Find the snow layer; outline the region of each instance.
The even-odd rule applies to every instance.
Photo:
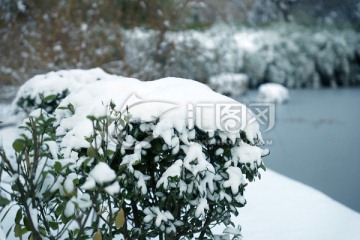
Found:
[[[311,240],[328,239],[333,240],[340,239],[355,240],[360,239],[360,233],[358,229],[360,225],[360,214],[337,202],[320,192],[312,188],[277,173],[269,169],[266,173],[262,174],[262,180],[253,183],[247,187],[246,192],[247,204],[245,208],[239,208],[239,217],[233,217],[232,219],[236,225],[241,223],[243,239],[256,240],[261,240],[265,239],[278,240]],[[217,227],[215,231],[220,231],[221,227]]]
[[[289,100],[289,93],[287,89],[288,88],[286,88],[280,84],[276,83],[268,83],[260,85],[259,90],[259,101],[272,102],[281,104]]]
[[[222,125],[216,120],[218,116],[217,107],[219,103],[231,106],[235,105],[244,111],[241,128],[237,129],[236,133],[232,132],[224,134],[226,140],[227,136],[232,139],[239,134],[240,129],[245,131],[249,141],[253,142],[256,138],[262,140],[257,121],[250,121],[254,118],[251,112],[243,105],[236,101],[215,92],[205,85],[192,80],[176,78],[165,78],[153,81],[144,82],[133,78],[115,77],[112,79],[107,79],[89,84],[78,90],[75,94],[71,94],[62,101],[59,106],[64,108],[70,104],[74,107],[74,115],[68,110],[58,108],[55,112],[58,126],[57,131],[57,136],[63,136],[61,144],[65,157],[69,157],[72,150],[89,147],[89,143],[83,138],[92,134],[92,125],[87,116],[92,115],[98,117],[108,114],[110,102],[113,102],[118,110],[126,114],[126,106],[131,116],[131,121],[139,120],[143,122],[155,121],[158,117],[160,119],[153,131],[154,137],[162,137],[167,144],[172,145],[171,133],[175,130],[181,133],[188,134],[187,131],[196,126],[204,131],[211,132],[218,130],[226,131],[228,129],[221,129]],[[189,117],[189,111],[200,106],[204,106],[204,104],[208,105],[206,114],[196,114],[192,112],[192,118]]]
[[[82,87],[82,86],[95,81],[110,77],[112,76],[106,73],[100,68],[93,68],[95,69],[83,70],[79,69],[67,70],[63,70],[55,72],[50,72],[46,74],[41,75],[37,75],[33,77],[24,83],[19,89],[13,102],[13,108],[16,108],[19,103],[20,99],[29,99],[34,100],[36,104],[41,104],[40,94],[44,94],[44,97],[52,95],[60,95],[64,93],[68,94]],[[29,105],[24,107],[30,107]],[[32,110],[34,109],[30,109],[29,112]]]
[[[77,69],[71,70],[63,70],[55,72],[50,72],[46,74],[41,75],[37,75],[30,79],[21,86],[18,91],[15,101],[20,97],[28,96],[35,99],[39,94],[45,91],[46,95],[56,94],[61,92],[65,90],[69,90],[71,92],[79,88],[85,84],[109,77],[109,74],[105,73],[102,69],[98,68],[86,70]]]
[[[108,166],[109,165],[104,162],[100,162],[90,171],[89,175],[86,180],[82,187],[85,190],[93,189],[96,187],[96,183],[100,185],[114,181],[116,177],[116,175],[115,171]],[[119,184],[114,183],[113,185],[106,187],[106,191],[112,194],[120,189],[118,185]]]

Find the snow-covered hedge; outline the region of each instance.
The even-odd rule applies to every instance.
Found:
[[[213,90],[222,94],[236,96],[242,95],[247,91],[249,82],[249,78],[246,74],[242,74],[238,73],[239,74],[229,73],[224,73],[210,77],[209,81],[209,85]]]
[[[218,26],[203,32],[188,31],[176,32],[167,32],[161,41],[160,48],[156,48],[153,43],[159,41],[155,32],[148,32],[138,29],[126,32],[126,40],[124,44],[128,54],[123,63],[130,69],[134,76],[153,79],[163,75],[184,77],[207,83],[211,77],[223,73],[246,73],[250,78],[249,85],[255,87],[265,82],[276,82],[291,88],[310,87],[355,85],[360,83],[360,36],[355,30],[347,29],[343,30],[333,29],[311,29],[294,25],[278,25],[264,29],[230,29]],[[147,63],[145,68],[143,62]]]
[[[142,239],[156,237],[164,239],[191,239],[195,237],[217,239],[211,232],[211,225],[222,223],[231,226],[230,215],[239,213],[237,208],[245,205],[244,191],[247,184],[260,176],[259,168],[264,168],[262,157],[270,152],[259,147],[262,141],[259,125],[250,111],[243,105],[231,99],[216,93],[203,84],[190,80],[174,78],[167,78],[145,83],[135,79],[120,77],[93,82],[70,94],[60,103],[53,116],[47,112],[39,109],[30,114],[30,120],[24,122],[25,133],[13,144],[18,159],[9,159],[2,153],[3,165],[14,186],[21,183],[20,190],[15,189],[11,197],[3,193],[1,203],[16,202],[20,207],[15,223],[15,235],[20,236],[31,230],[34,238],[38,236],[57,239],[93,238]],[[231,115],[233,106],[241,109],[241,116]],[[225,235],[232,234],[237,236],[240,231],[227,229]],[[15,168],[16,162],[24,167]],[[26,200],[20,194],[27,194]]]
[[[65,27],[73,42],[69,45],[57,40],[56,35],[52,45],[46,45],[45,50],[38,50],[38,38],[30,30],[26,37],[28,43],[24,48],[14,49],[21,58],[8,58],[0,67],[0,78],[20,82],[25,80],[35,73],[49,71],[58,68],[69,68],[73,66],[84,68],[99,66],[110,73],[146,80],[158,79],[164,76],[169,76],[193,79],[205,83],[209,81],[210,77],[224,73],[243,73],[248,74],[250,87],[256,87],[265,82],[276,82],[290,88],[331,86],[360,85],[360,34],[355,30],[348,28],[343,29],[308,28],[292,24],[280,24],[263,28],[240,28],[218,25],[203,31],[159,31],[140,28],[130,29],[122,29],[114,25],[102,22],[98,24],[81,24],[81,33],[77,34],[79,30],[79,25]],[[94,53],[96,57],[89,56],[89,52]],[[75,50],[69,46],[76,46]],[[36,52],[30,46],[35,47]]]
[[[63,99],[72,92],[80,88],[84,85],[102,79],[112,77],[99,68],[93,68],[95,69],[85,70],[78,69],[72,70],[63,70],[55,72],[51,72],[41,75],[37,75],[25,82],[19,89],[13,102],[13,105],[16,111],[24,111],[25,113],[29,113],[38,108],[42,108],[51,114],[54,111],[62,99]]]

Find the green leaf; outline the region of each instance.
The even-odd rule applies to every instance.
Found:
[[[127,165],[125,164],[120,164],[119,169],[120,173],[121,172],[126,169]]]
[[[113,101],[110,101],[110,108],[113,109],[114,109],[116,105],[115,104]]]
[[[63,212],[65,209],[65,204],[58,204],[60,205],[56,208],[55,212],[57,216],[60,216]]]
[[[18,192],[19,190],[19,188],[17,184],[13,184],[11,187],[14,192]]]
[[[106,150],[105,152],[106,156],[110,156],[114,154],[115,152],[111,150]]]
[[[264,170],[265,172],[266,170],[266,168],[264,164],[262,163],[260,166],[260,168]]]
[[[24,225],[28,231],[31,231],[31,225],[29,219],[25,216],[24,215],[23,221]]]
[[[58,229],[58,225],[60,225],[56,222],[52,221],[53,222],[49,222],[50,229],[51,228],[54,230]]]
[[[87,150],[87,156],[90,157],[95,158],[99,155],[98,154],[94,147],[90,146]]]
[[[96,117],[92,115],[87,116],[88,119],[92,121],[95,121],[96,119]]]
[[[62,168],[62,167],[61,163],[57,162],[54,164],[54,168],[56,172],[61,172]]]
[[[10,202],[11,201],[6,198],[2,197],[0,197],[0,206],[3,207],[9,204]]]
[[[27,232],[28,232],[26,228],[22,228],[20,224],[16,224],[14,230],[14,236],[16,237],[20,237]]]
[[[46,229],[44,227],[40,226],[39,227],[39,233],[42,235],[46,236]]]
[[[117,215],[115,219],[115,224],[116,228],[120,229],[121,228],[124,226],[125,222],[125,215],[123,209],[120,209],[120,210]]]
[[[68,109],[74,114],[75,113],[75,109],[73,105],[70,103],[68,105]]]
[[[88,166],[90,161],[92,160],[92,158],[88,158],[90,157],[86,158],[82,164],[84,166]]]
[[[44,99],[44,102],[48,103],[54,101],[57,97],[57,95],[48,95],[50,96],[46,96]]]
[[[19,224],[22,218],[22,209],[20,208],[17,212],[15,219],[15,223],[18,224]]]
[[[24,141],[20,139],[17,139],[13,142],[13,146],[12,144],[14,150],[17,152],[21,152],[24,148]]]
[[[101,231],[97,231],[93,236],[93,240],[102,240],[102,236],[100,232]]]

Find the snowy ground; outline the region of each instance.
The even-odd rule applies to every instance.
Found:
[[[242,225],[242,231],[244,239],[253,240],[262,240],[266,239],[273,240],[319,240],[324,239],[331,240],[344,239],[351,240],[360,239],[360,232],[357,230],[360,225],[360,214],[335,201],[318,191],[301,183],[288,178],[269,169],[263,176],[262,180],[248,186],[245,196],[248,202],[246,206],[240,210],[240,215],[234,221]]]

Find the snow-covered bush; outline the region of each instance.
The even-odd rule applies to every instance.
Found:
[[[20,206],[15,222],[15,236],[21,236],[30,231],[33,238],[44,237],[51,239],[87,239],[91,238],[144,239],[156,237],[167,239],[215,238],[211,232],[211,226],[221,223],[231,226],[230,215],[239,213],[237,208],[245,205],[244,190],[248,182],[260,177],[259,168],[264,168],[262,157],[268,154],[268,150],[264,150],[259,147],[262,141],[259,125],[249,110],[243,105],[231,99],[216,93],[204,85],[191,80],[168,78],[147,82],[121,77],[93,82],[68,95],[54,112],[54,118],[45,111],[35,110],[24,124],[25,132],[13,145],[18,155],[16,159],[9,159],[1,152],[2,168],[9,176],[8,182],[15,186],[10,196],[1,191],[3,207],[13,201]],[[231,114],[234,107],[241,108],[241,116]],[[225,232],[237,235],[238,231]]]
[[[222,94],[234,96],[244,95],[248,88],[249,78],[246,74],[227,73],[224,73],[210,77],[209,81],[209,85],[213,90]]]
[[[286,88],[280,84],[276,83],[268,83],[260,85],[258,92],[259,90],[259,101],[272,102],[281,104],[289,100],[289,94],[287,88]]]
[[[208,41],[204,38],[203,34],[199,34],[195,31],[189,31],[182,33],[167,33],[167,40],[169,45],[170,43],[172,47],[168,54],[169,59],[164,59],[167,64],[164,68],[165,75],[170,76],[174,76],[194,79],[201,82],[206,82],[210,75],[215,72],[217,68],[216,49],[213,44],[213,40]]]
[[[29,113],[38,108],[42,108],[51,114],[54,111],[62,99],[63,99],[72,92],[80,88],[84,85],[102,79],[112,77],[99,68],[95,68],[88,70],[82,70],[78,69],[74,70],[63,70],[55,72],[51,72],[41,75],[37,75],[27,81],[20,87],[14,100],[13,101],[13,105],[16,111],[22,111]]]
[[[60,41],[56,31],[50,36],[53,40],[51,45],[46,44],[46,50],[39,48],[39,41],[31,26],[27,26],[27,31],[23,31],[23,26],[18,26],[18,30],[12,30],[12,36],[6,34],[1,38],[3,42],[13,39],[20,42],[17,32],[22,31],[26,33],[25,38],[28,43],[18,48],[5,49],[6,44],[0,45],[5,55],[16,55],[22,57],[16,58],[5,58],[5,62],[0,67],[0,80],[23,82],[29,75],[47,71],[59,67],[68,68],[75,66],[80,68],[96,66],[100,66],[108,72],[144,80],[158,79],[164,76],[170,76],[188,78],[206,83],[211,76],[227,72],[248,74],[250,87],[258,87],[261,83],[270,82],[276,82],[291,88],[358,85],[360,72],[359,56],[360,36],[354,29],[338,29],[308,28],[293,24],[280,24],[260,29],[246,28],[237,28],[220,25],[201,31],[186,30],[176,31],[171,31],[165,26],[156,30],[152,29],[136,28],[124,29],[115,24],[109,24],[105,21],[99,21],[93,24],[77,24],[65,25],[66,32],[64,38],[71,39],[71,43]],[[49,41],[46,34],[40,34],[42,42]],[[52,19],[59,21],[55,16],[46,16]],[[92,52],[96,57],[88,56]],[[18,59],[23,59],[20,64]]]

